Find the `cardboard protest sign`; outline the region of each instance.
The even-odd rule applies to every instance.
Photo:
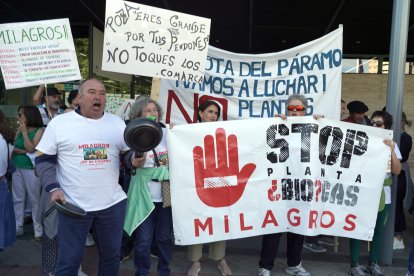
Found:
[[[189,82],[202,83],[203,79],[209,40],[210,24],[210,19],[190,15],[162,9],[126,1],[106,1],[106,13],[102,70],[178,80]]]
[[[285,114],[285,100],[292,94],[303,94],[308,100],[307,115],[316,114],[323,114],[326,118],[339,119],[340,113],[342,66],[342,27],[318,39],[291,49],[276,53],[251,55],[232,53],[209,46],[204,82],[198,84],[161,79],[160,95],[159,102],[165,111],[164,121],[177,124],[195,122],[199,103],[208,99],[214,100],[221,104],[223,113],[222,120],[232,120],[236,119],[272,117],[276,114]]]
[[[55,83],[81,79],[77,58],[69,22],[68,18],[51,20],[4,24],[0,24],[0,64],[6,89],[11,89],[38,85],[42,84]]]
[[[392,138],[392,131],[326,119],[315,120],[310,116],[305,117],[290,117],[285,120],[278,118],[238,120],[234,121],[177,125],[168,130],[169,163],[175,243],[181,245],[195,244],[281,232],[292,232],[310,236],[321,234],[347,237],[364,240],[372,240],[380,197],[391,152],[389,147],[382,142],[386,138]]]

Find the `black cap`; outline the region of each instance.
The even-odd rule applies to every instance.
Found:
[[[78,93],[78,92],[77,88],[76,90],[72,90],[70,91],[67,99],[69,104],[71,104],[73,100],[74,99],[75,99]]]
[[[47,88],[47,96],[61,95],[61,94],[58,90],[58,89],[54,87],[49,87],[51,88]],[[45,95],[46,97],[46,92]]]
[[[348,102],[347,109],[352,113],[364,113],[368,111],[369,109],[363,102],[356,100],[357,101],[353,101],[349,103]]]

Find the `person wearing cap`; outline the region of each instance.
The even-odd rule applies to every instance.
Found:
[[[40,85],[33,97],[33,104],[38,106],[40,112],[42,116],[43,124],[46,126],[52,118],[56,117],[56,116],[64,113],[64,110],[60,108],[60,97],[61,93],[59,92],[57,88],[53,87],[47,88],[47,94],[45,90],[45,85]],[[41,104],[41,97],[42,93],[44,97],[44,102],[45,103]]]
[[[364,114],[370,109],[361,101],[356,100],[349,103],[348,102],[347,108],[349,112],[349,117],[346,118],[341,121],[365,125],[371,125],[369,118]]]
[[[79,94],[77,89],[75,90],[71,90],[69,93],[67,100],[69,104],[69,107],[66,109],[65,109],[64,113],[72,111],[76,108],[78,107],[80,100]]]

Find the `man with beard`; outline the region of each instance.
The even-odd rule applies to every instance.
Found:
[[[60,108],[60,96],[61,94],[56,87],[47,88],[47,93],[44,93],[45,89],[45,85],[40,85],[33,97],[33,103],[38,105],[39,110],[42,116],[43,124],[46,126],[52,118],[63,113],[65,111]],[[40,105],[40,95],[44,94],[44,103]]]

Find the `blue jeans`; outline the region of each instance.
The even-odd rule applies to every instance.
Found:
[[[77,275],[79,267],[81,263],[84,252],[87,235],[93,222],[94,224],[94,240],[96,241],[99,254],[99,263],[98,276],[106,275],[111,276],[115,276],[119,275],[120,256],[120,250],[126,206],[126,199],[104,210],[88,212],[84,217],[78,218],[71,217],[58,212],[58,239],[60,250],[55,276],[70,276]]]
[[[411,244],[411,246],[408,262],[408,270],[409,274],[407,275],[414,275],[414,240]]]
[[[161,203],[154,202],[155,206],[154,210],[151,213],[139,226],[136,231],[136,238],[134,256],[135,275],[140,276],[148,276],[151,265],[151,247],[153,236],[155,236],[157,249],[158,247],[158,258],[159,256],[157,271],[160,276],[166,276],[170,275],[170,271],[169,264],[171,260],[171,250],[172,228],[172,216],[171,207],[163,208]],[[153,234],[155,230],[155,235]]]

